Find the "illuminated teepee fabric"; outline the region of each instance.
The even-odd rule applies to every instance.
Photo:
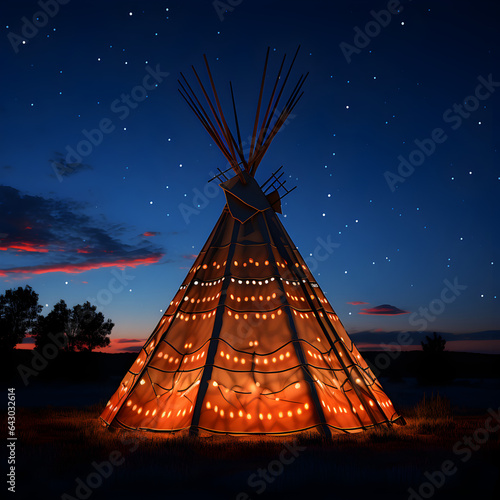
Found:
[[[248,159],[241,161],[243,168],[239,167],[234,150],[242,152],[241,139],[235,140],[227,127],[207,65],[218,113],[202,86],[216,124],[212,122],[191,89],[185,95],[212,135],[217,134],[219,144],[237,175],[228,180],[223,173],[218,176],[227,201],[219,220],[164,315],[100,417],[105,424],[132,429],[172,432],[184,430],[196,435],[201,431],[236,434],[280,434],[316,429],[326,435],[336,431],[353,432],[400,419],[380,385],[352,342],[275,213],[280,211],[280,189],[285,189],[275,173],[265,184],[270,192],[267,196],[252,176],[263,152],[298,100],[303,77],[273,126],[264,131],[270,111],[280,97],[290,69],[276,99],[275,94],[283,62],[260,131],[256,136],[264,77],[262,81],[252,147]]]

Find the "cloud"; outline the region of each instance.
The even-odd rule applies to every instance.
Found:
[[[500,330],[489,330],[485,331],[482,331],[456,334],[452,333],[439,333],[446,340],[483,340],[485,341],[500,340]],[[426,332],[425,331],[426,335],[431,335],[431,332]]]
[[[160,248],[154,247],[147,241],[135,246],[122,240],[128,228],[119,224],[110,224],[104,221],[91,218],[82,211],[86,206],[71,200],[64,200],[27,195],[12,187],[0,185],[0,211],[5,215],[0,221],[0,255],[15,257],[16,267],[0,268],[0,276],[31,275],[60,272],[73,274],[108,267],[122,268],[154,264],[160,261],[165,253]]]
[[[142,236],[147,237],[153,237],[158,235],[162,233],[158,232],[147,231],[143,233]]]
[[[98,260],[94,262],[84,262],[80,264],[52,264],[33,266],[27,266],[0,270],[0,276],[4,277],[10,274],[24,274],[35,275],[59,272],[70,274],[76,274],[92,270],[110,267],[116,267],[120,269],[127,267],[135,268],[142,265],[148,265],[156,263],[163,257],[163,254],[157,254],[147,258],[133,259],[123,259],[108,261]]]
[[[39,244],[33,243],[28,241],[20,242],[22,241],[16,242],[12,242],[11,244],[2,246],[0,239],[0,251],[15,250],[21,252],[49,253],[49,249]],[[7,235],[1,239],[6,239]]]
[[[386,315],[390,316],[395,315],[408,314],[410,311],[405,311],[398,308],[394,306],[388,304],[384,304],[378,306],[361,310],[358,314],[369,315]]]
[[[432,331],[403,331],[383,331],[379,329],[375,330],[367,330],[356,332],[350,332],[349,336],[357,345],[360,343],[380,343],[380,345],[399,344],[398,339],[402,333],[405,334],[405,339],[409,333],[409,337],[406,345],[416,346],[421,349],[420,342],[428,336],[432,336]],[[485,342],[500,341],[500,330],[490,330],[468,333],[436,332],[447,341],[483,341]]]
[[[117,339],[113,339],[113,342],[116,343],[140,343],[141,345],[145,343],[147,339],[133,339],[123,338],[119,338]]]
[[[351,302],[347,302],[347,304],[356,305],[360,305],[369,304],[369,302],[357,301],[353,301]]]
[[[127,347],[116,349],[116,352],[139,352],[141,351],[141,347],[139,346],[130,346],[132,347]]]
[[[62,154],[55,151],[56,159],[50,159],[51,167],[53,172],[49,175],[56,178],[60,181],[62,181],[64,177],[69,177],[74,175],[82,171],[87,170],[92,170],[93,168],[91,165],[82,163],[68,163]]]
[[[197,257],[197,255],[195,254],[185,254],[187,255],[182,255],[183,259],[190,260],[196,259]]]

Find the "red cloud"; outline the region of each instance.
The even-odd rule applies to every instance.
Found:
[[[139,245],[122,241],[123,228],[108,223],[104,220],[96,220],[81,211],[85,207],[73,200],[62,200],[29,195],[9,186],[0,186],[0,198],[3,204],[9,211],[9,220],[5,222],[0,233],[0,255],[14,255],[26,259],[15,263],[16,267],[0,269],[0,276],[6,277],[10,280],[24,279],[32,275],[59,272],[71,274],[109,267],[125,268],[152,264],[157,262],[164,256],[160,248],[153,248],[149,241]],[[50,257],[41,262],[28,257]],[[147,232],[148,237],[157,233]],[[86,242],[92,241],[91,245]]]
[[[369,315],[385,315],[389,316],[393,315],[408,314],[410,311],[405,311],[398,308],[394,306],[387,304],[382,305],[371,308],[366,309],[362,309],[358,314]]]
[[[347,304],[356,305],[360,305],[369,304],[368,302],[358,301],[354,301],[350,302],[347,302]]]
[[[159,232],[145,231],[147,232],[144,232],[142,236],[147,237],[151,237],[156,236],[160,234]]]
[[[10,274],[42,274],[60,272],[71,274],[81,273],[86,271],[110,267],[117,267],[120,269],[127,267],[135,267],[144,265],[148,265],[156,263],[162,258],[164,254],[154,254],[146,258],[126,259],[119,259],[115,261],[87,262],[76,264],[54,264],[35,266],[30,266],[0,270],[0,276],[6,277]]]
[[[187,260],[196,259],[197,257],[197,255],[195,254],[186,254],[188,255],[183,255],[182,257]]]
[[[48,248],[44,245],[40,245],[35,243],[29,242],[14,242],[6,244],[8,246],[0,246],[0,251],[4,251],[13,250],[29,252],[47,253],[49,252]]]

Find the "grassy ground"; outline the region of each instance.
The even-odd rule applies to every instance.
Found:
[[[139,499],[147,497],[175,499],[287,499],[296,498],[355,499],[430,498],[470,498],[480,500],[499,497],[500,487],[499,432],[483,431],[488,414],[469,416],[453,415],[448,399],[434,397],[423,401],[413,408],[401,409],[408,424],[351,435],[336,435],[332,441],[309,435],[267,440],[220,437],[194,439],[122,432],[110,432],[101,426],[98,419],[103,403],[79,409],[63,408],[17,409],[17,498],[76,498]],[[94,465],[114,461],[115,466],[104,466],[98,475]],[[440,487],[432,486],[425,472],[433,474]],[[448,460],[448,470],[455,471],[447,476],[439,472]],[[412,488],[420,495],[412,497],[408,488]],[[464,443],[467,437],[471,437],[471,445]],[[285,447],[293,447],[296,457]]]
[[[262,440],[222,437],[192,439],[152,434],[110,432],[100,425],[98,416],[134,358],[134,354],[62,353],[41,368],[26,382],[19,377],[19,366],[33,367],[33,352],[15,352],[1,363],[7,367],[9,387],[16,387],[16,468],[17,478],[15,499],[100,499],[139,500],[143,498],[196,500],[255,499],[334,499],[339,500],[444,498],[482,500],[500,497],[500,472],[499,432],[484,431],[488,408],[498,408],[500,401],[500,356],[449,352],[447,368],[458,377],[453,383],[437,386],[423,386],[417,382],[424,369],[421,352],[401,352],[380,375],[383,387],[399,412],[406,417],[408,425],[350,435],[337,435],[330,442],[313,435]],[[363,353],[369,361],[376,361],[378,353]],[[430,396],[438,390],[449,399]],[[441,473],[444,464],[452,474]],[[286,446],[296,450],[294,457]],[[434,482],[443,486],[430,484],[430,473]],[[425,393],[426,399],[417,404]],[[417,492],[413,497],[410,488]]]

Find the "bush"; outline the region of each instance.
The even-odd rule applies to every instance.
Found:
[[[413,408],[406,413],[412,419],[418,433],[427,434],[433,434],[455,426],[450,400],[437,394],[431,393],[431,398],[427,398],[424,392],[424,398]]]
[[[431,398],[426,398],[425,392],[423,399],[415,406],[414,411],[415,411],[414,416],[418,419],[430,419],[434,420],[443,419],[450,419],[454,416],[451,407],[450,399],[440,396],[438,392],[434,397],[434,393],[431,393]]]

